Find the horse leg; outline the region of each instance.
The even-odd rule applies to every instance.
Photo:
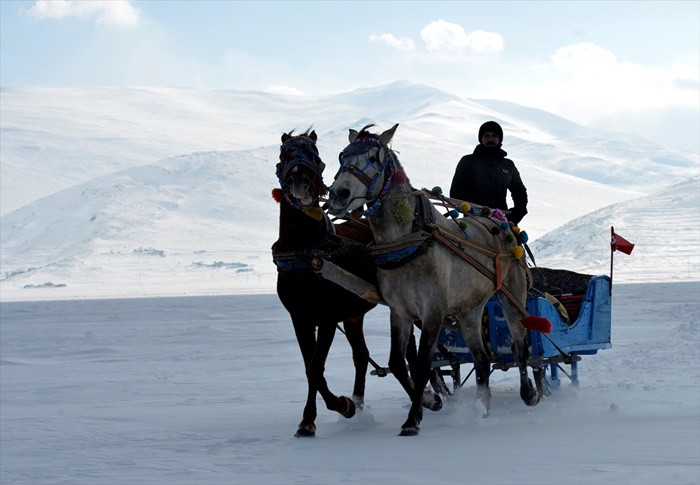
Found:
[[[529,357],[529,349],[526,340],[526,330],[519,321],[513,316],[519,314],[517,310],[512,303],[506,300],[501,302],[505,309],[504,313],[513,339],[512,350],[515,361],[518,366],[520,378],[520,395],[525,404],[529,406],[535,406],[539,401],[540,395],[528,376],[527,366]]]
[[[292,319],[295,332],[302,355],[306,371],[308,391],[306,403],[303,411],[302,420],[295,435],[297,437],[311,437],[315,436],[315,420],[317,416],[316,399],[317,390],[309,375],[308,371],[316,345],[316,340],[315,329],[313,324],[308,323],[308,319],[297,317],[293,317]]]
[[[418,434],[419,430],[419,426],[423,416],[423,408],[425,404],[426,398],[424,391],[429,380],[430,376],[432,358],[436,344],[439,331],[441,327],[441,319],[435,317],[434,321],[428,322],[424,322],[422,326],[420,341],[412,373],[414,384],[412,396],[412,402],[406,422],[402,426],[400,436],[412,436]],[[429,407],[433,410],[439,410],[442,406],[442,402],[439,396],[431,393],[428,397],[432,403]]]
[[[409,370],[413,373],[413,367],[415,363],[417,356],[417,352],[418,352],[416,343],[414,327],[411,327],[411,331],[410,336],[408,340],[406,351],[406,361],[408,362]]]
[[[363,316],[345,320],[343,324],[346,336],[352,350],[353,357],[353,361],[355,368],[355,376],[352,399],[358,409],[364,408],[364,398],[367,370],[369,363],[369,352],[365,340],[363,330]]]
[[[326,405],[327,409],[336,411],[348,419],[355,415],[356,408],[354,402],[349,398],[345,396],[336,397],[329,389],[324,376],[325,364],[335,334],[336,328],[335,322],[320,322],[316,346],[308,371],[311,380],[322,397]]]
[[[392,373],[399,382],[410,397],[413,395],[414,386],[408,371],[406,360],[406,351],[409,340],[412,335],[412,323],[410,319],[402,318],[398,315],[396,311],[392,308],[390,312],[390,325],[391,343],[389,361],[389,367]]]
[[[480,306],[470,311],[456,317],[459,323],[464,339],[468,346],[473,358],[476,378],[476,399],[483,417],[488,416],[490,407],[491,393],[489,386],[490,372],[490,358],[485,348],[482,335],[481,322],[484,305]]]

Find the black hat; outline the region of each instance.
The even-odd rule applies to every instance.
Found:
[[[503,131],[501,127],[497,122],[493,121],[487,121],[480,127],[478,135],[478,140],[480,144],[482,139],[482,138],[485,133],[490,132],[497,134],[501,143],[503,142]]]

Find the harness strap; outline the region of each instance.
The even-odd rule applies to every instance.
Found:
[[[373,245],[369,247],[369,253],[373,256],[379,256],[409,247],[419,245],[426,241],[428,239],[433,235],[422,231],[417,233],[412,233],[391,243],[379,245]]]
[[[517,300],[507,286],[503,285],[502,279],[501,258],[509,258],[514,257],[509,253],[494,253],[490,251],[494,258],[494,263],[496,270],[495,275],[491,270],[487,268],[458,247],[437,227],[434,227],[432,235],[440,242],[458,256],[465,260],[484,276],[494,282],[495,291],[501,291],[517,308],[525,317],[529,315],[524,305]]]
[[[501,290],[502,286],[502,271],[501,258],[503,255],[500,251],[494,259],[495,271],[495,292]]]

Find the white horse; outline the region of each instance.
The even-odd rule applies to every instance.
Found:
[[[441,327],[451,321],[458,324],[474,358],[477,386],[477,402],[483,405],[482,411],[487,415],[490,402],[489,378],[490,360],[482,340],[481,319],[486,302],[498,291],[513,340],[513,351],[520,373],[520,396],[527,405],[536,405],[540,398],[527,373],[529,351],[525,340],[526,330],[520,320],[527,315],[524,307],[529,285],[527,268],[523,260],[513,254],[514,241],[507,242],[510,229],[487,217],[469,217],[470,224],[466,231],[451,219],[447,219],[435,209],[425,194],[413,190],[396,156],[388,146],[399,124],[378,135],[367,131],[372,125],[365,126],[361,131],[350,130],[349,144],[340,155],[340,168],[330,189],[331,215],[342,215],[368,204],[367,214],[377,245],[395,255],[390,265],[379,264],[378,281],[380,292],[390,308],[391,334],[390,369],[410,396],[412,404],[400,436],[418,435],[425,389],[431,370],[431,362]],[[414,323],[422,329],[418,354],[410,376],[405,361],[405,352]],[[425,406],[440,409],[439,395],[432,394],[433,404]]]

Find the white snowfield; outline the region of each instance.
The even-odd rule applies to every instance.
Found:
[[[530,194],[529,213],[521,224],[533,241],[547,235],[535,248],[539,263],[595,273],[609,272],[609,225],[639,247],[630,257],[617,258],[623,266],[616,277],[620,281],[699,281],[698,205],[700,156],[621,136],[584,127],[542,111],[499,101],[463,99],[427,86],[401,82],[330,96],[286,96],[255,92],[152,88],[96,88],[68,89],[2,88],[1,133],[0,299],[4,301],[114,297],[165,296],[273,292],[276,273],[268,250],[277,237],[278,208],[269,194],[278,184],[275,175],[281,132],[315,126],[328,185],[338,168],[337,155],[347,144],[347,130],[376,122],[379,130],[400,122],[393,144],[411,181],[418,188],[440,186],[448,193],[455,165],[462,156],[473,151],[479,125],[489,119],[499,120],[505,130],[504,147],[517,165]]]
[[[563,378],[561,387],[532,409],[520,401],[518,373],[495,371],[491,379],[493,395],[491,415],[484,419],[475,411],[473,376],[455,401],[448,401],[439,413],[426,412],[418,437],[397,437],[410,400],[393,376],[368,378],[365,409],[348,421],[320,404],[317,437],[310,439],[293,438],[306,396],[304,368],[289,318],[275,295],[2,303],[0,434],[0,481],[4,484],[292,484],[414,484],[437,483],[559,484],[697,484],[700,478],[700,311],[700,283],[682,283],[613,285],[612,348],[582,359],[578,389]],[[350,394],[354,369],[348,343],[338,332],[326,369],[326,378],[335,394]],[[386,366],[389,348],[389,311],[380,306],[368,314],[365,326],[371,357]]]
[[[402,82],[330,96],[285,96],[254,92],[148,88],[53,89],[1,88],[0,149],[0,483],[5,484],[402,484],[448,483],[547,484],[699,484],[700,475],[700,155],[577,125],[544,112],[494,100],[468,100],[425,86]],[[278,207],[271,198],[281,133],[315,124],[328,185],[337,169],[337,154],[347,143],[348,129],[375,122],[380,130],[400,122],[393,146],[414,186],[448,190],[457,160],[474,149],[478,127],[489,118],[499,121],[505,130],[504,147],[517,165],[530,194],[529,213],[523,222],[539,265],[597,274],[609,274],[610,228],[637,245],[630,256],[616,252],[612,304],[612,349],[582,358],[579,388],[567,382],[533,409],[521,403],[515,371],[492,374],[492,414],[484,420],[475,410],[473,380],[438,413],[426,412],[419,437],[396,437],[407,413],[408,398],[394,377],[368,377],[366,408],[349,421],[320,406],[316,439],[294,439],[307,392],[303,363],[288,315],[274,294],[276,275],[269,249],[277,237]],[[325,372],[331,388],[338,394],[350,394],[354,370],[348,345],[338,333]],[[381,306],[368,314],[365,326],[371,357],[386,366],[389,350],[389,310]]]

